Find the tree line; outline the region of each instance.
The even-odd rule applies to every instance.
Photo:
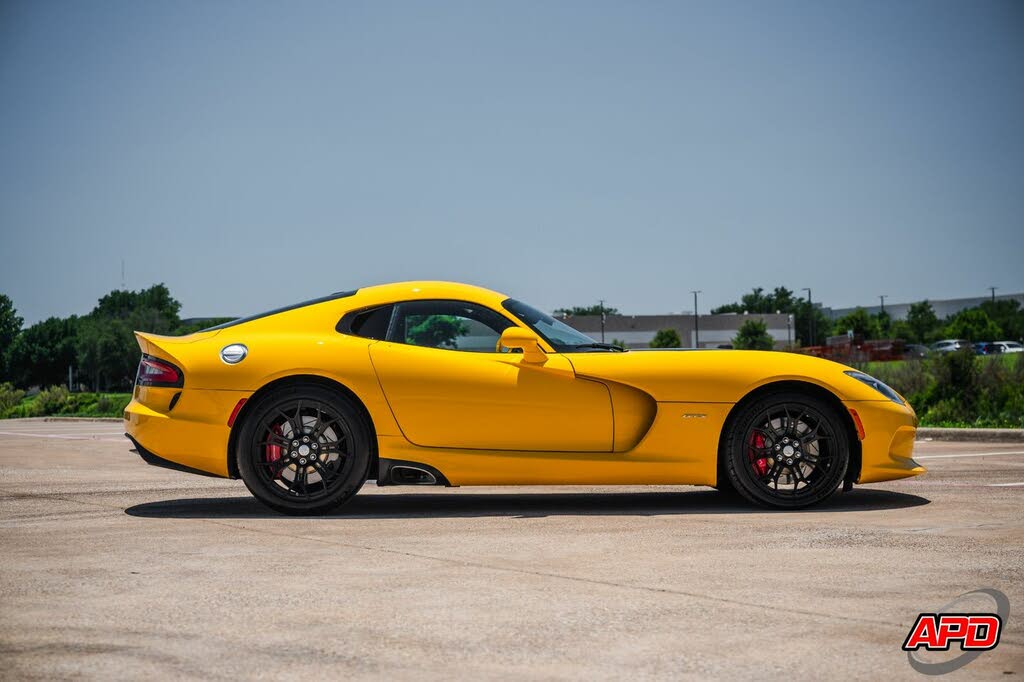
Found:
[[[22,388],[64,385],[68,383],[69,368],[73,368],[75,386],[85,386],[96,392],[131,388],[141,354],[133,331],[172,335],[188,334],[221,321],[206,322],[202,325],[184,325],[179,316],[180,304],[163,283],[138,291],[115,290],[102,297],[90,313],[83,316],[51,317],[24,328],[11,299],[0,293],[0,375],[3,381]]]
[[[1024,335],[1024,313],[1018,301],[1006,299],[985,301],[978,306],[962,310],[944,319],[938,318],[933,307],[927,300],[912,304],[905,320],[894,320],[884,311],[872,314],[859,307],[847,315],[834,320],[828,318],[820,308],[812,307],[806,298],[794,297],[793,292],[784,287],[777,287],[770,293],[759,287],[742,297],[740,301],[712,309],[711,314],[730,313],[792,314],[794,318],[794,337],[798,345],[823,345],[829,336],[851,333],[866,340],[881,339],[900,339],[912,343],[927,344],[943,338],[959,338],[976,341],[1021,340]]]
[[[986,300],[978,306],[964,309],[942,320],[938,318],[931,304],[927,301],[911,304],[905,320],[892,320],[886,312],[870,314],[862,307],[833,322],[836,334],[852,333],[865,339],[901,339],[914,343],[926,344],[945,338],[979,341],[1021,340],[1024,335],[1024,311],[1017,300]]]

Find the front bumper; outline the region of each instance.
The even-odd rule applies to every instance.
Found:
[[[912,408],[886,400],[875,401],[849,401],[844,403],[848,409],[855,410],[863,425],[865,436],[861,443],[861,467],[857,483],[869,483],[892,480],[923,474],[927,470],[912,458],[918,420]]]
[[[231,431],[228,420],[238,400],[250,398],[251,392],[192,389],[158,389],[139,387],[124,412],[124,426],[127,436],[138,446],[140,455],[144,452],[182,467],[221,477],[229,477],[228,456],[228,443]],[[172,405],[165,392],[174,393],[180,390],[181,395]]]

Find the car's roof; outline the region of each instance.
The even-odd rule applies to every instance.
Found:
[[[321,305],[328,305],[343,299],[343,310],[354,310],[389,303],[410,300],[446,299],[467,301],[498,308],[508,296],[478,286],[454,282],[420,280],[376,285],[340,292],[240,318],[201,331],[214,333],[219,330],[286,314],[309,311]],[[331,307],[332,315],[338,311]]]
[[[355,294],[353,304],[368,305],[378,302],[382,303],[405,300],[449,299],[466,300],[498,306],[508,296],[479,286],[455,282],[430,280],[417,280],[383,284],[360,288]]]

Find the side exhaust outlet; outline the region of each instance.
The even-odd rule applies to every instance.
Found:
[[[401,485],[447,486],[451,485],[444,475],[434,467],[420,463],[382,458],[379,462],[379,471],[377,477],[377,486]]]
[[[403,485],[435,485],[437,481],[436,477],[430,472],[419,468],[408,466],[395,466],[390,469],[392,481],[396,484]]]

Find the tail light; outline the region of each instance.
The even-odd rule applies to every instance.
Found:
[[[183,387],[184,377],[182,371],[170,362],[144,354],[141,359],[138,369],[136,384],[140,386],[167,387]]]

